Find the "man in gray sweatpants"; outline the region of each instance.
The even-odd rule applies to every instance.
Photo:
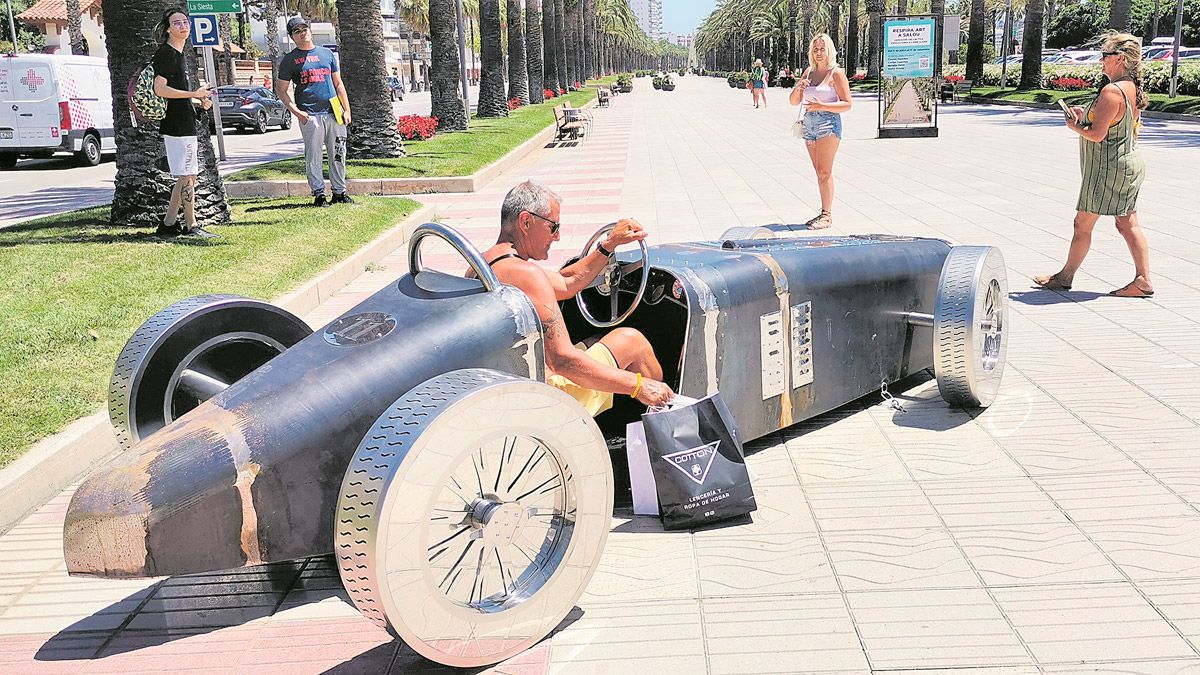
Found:
[[[340,76],[338,60],[331,50],[314,45],[308,23],[302,17],[292,17],[287,23],[287,31],[297,47],[281,58],[275,90],[299,123],[305,148],[307,177],[314,196],[313,206],[324,207],[338,203],[353,203],[347,192],[346,170],[347,125],[352,121],[348,98]],[[324,152],[328,154],[330,180],[333,190],[332,200],[326,200],[322,162]],[[291,93],[293,83],[296,88],[294,98]]]

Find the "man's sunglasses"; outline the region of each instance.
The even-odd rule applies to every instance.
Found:
[[[293,35],[301,33],[309,30],[309,26],[301,26],[291,31],[290,34]]]
[[[552,220],[550,219],[530,211],[525,211],[529,214],[545,221],[550,224],[550,233],[553,235],[558,233],[561,227],[561,222]]]

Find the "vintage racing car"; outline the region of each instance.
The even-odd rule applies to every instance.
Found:
[[[264,302],[223,294],[184,299],[152,317],[134,333],[119,358],[111,382],[110,414],[125,452],[76,490],[66,518],[63,549],[71,575],[146,577],[222,570],[334,552],[348,596],[363,614],[431,660],[459,667],[497,663],[542,639],[570,612],[598,565],[610,527],[616,488],[605,437],[617,436],[642,410],[628,397],[595,421],[568,395],[546,384],[541,324],[526,295],[501,283],[469,242],[447,226],[426,223],[410,239],[409,272],[316,333],[294,315]],[[637,327],[650,339],[674,390],[695,398],[720,390],[748,441],[830,410],[931,367],[943,397],[953,406],[988,406],[995,398],[1005,363],[1006,273],[1000,250],[911,236],[797,236],[785,226],[731,229],[719,240],[646,246],[619,254],[589,288],[562,307],[575,339],[616,325]],[[442,238],[463,255],[478,279],[422,269],[420,249],[428,237]],[[603,237],[606,227],[589,240],[584,255]]]

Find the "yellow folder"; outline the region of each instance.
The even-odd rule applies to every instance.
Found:
[[[344,111],[339,97],[335,96],[330,101],[332,108],[333,114],[337,123],[340,125],[344,125]]]

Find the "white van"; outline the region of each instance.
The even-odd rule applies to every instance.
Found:
[[[13,168],[19,156],[47,157],[60,152],[73,153],[83,165],[97,165],[101,160],[101,153],[116,151],[110,76],[106,60],[94,57],[39,54],[0,54],[0,169]]]

